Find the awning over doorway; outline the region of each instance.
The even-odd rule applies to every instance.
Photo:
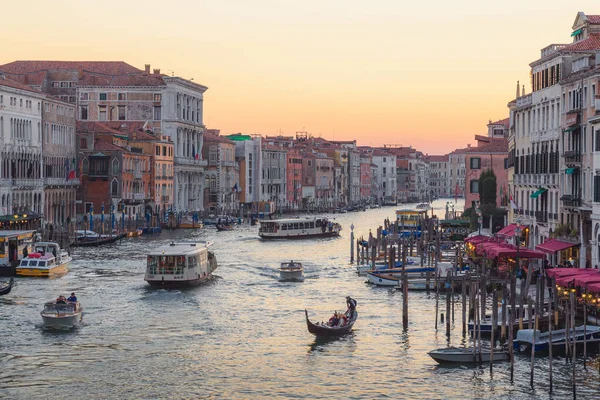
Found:
[[[536,245],[536,249],[542,251],[546,253],[553,254],[559,251],[561,251],[571,247],[577,246],[579,243],[572,243],[563,241],[556,239],[550,239],[544,243],[537,246]]]

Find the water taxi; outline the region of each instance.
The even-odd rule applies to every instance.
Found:
[[[303,265],[299,262],[289,261],[291,262],[285,262],[281,263],[279,270],[280,274],[280,281],[303,281],[304,279]]]
[[[401,209],[396,211],[396,217],[398,224],[401,228],[408,229],[412,229],[421,230],[421,223],[423,223],[427,215],[427,209]]]
[[[331,221],[330,219],[321,217],[307,217],[303,218],[286,219],[272,220],[266,220],[260,221],[259,236],[264,239],[300,239],[307,238],[330,237],[339,236],[342,227],[339,223]]]
[[[178,243],[172,242],[171,244],[160,247],[151,251],[147,257],[147,266],[144,279],[152,286],[166,287],[171,288],[192,286],[206,281],[211,278],[213,272],[217,267],[217,262],[216,257],[213,252],[208,251],[208,247],[213,243],[207,242],[182,242]]]
[[[22,259],[16,270],[17,276],[44,277],[54,277],[62,275],[68,272],[68,264],[72,259],[68,252],[60,247],[57,243],[49,242],[38,242],[34,244],[34,251]]]
[[[79,302],[72,302],[60,303],[56,301],[46,302],[43,310],[40,312],[45,327],[57,329],[68,329],[77,326],[82,320],[83,311]]]

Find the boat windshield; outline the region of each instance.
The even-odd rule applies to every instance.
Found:
[[[44,312],[55,313],[70,313],[75,312],[76,307],[76,303],[59,304],[53,303],[47,303],[44,308]]]

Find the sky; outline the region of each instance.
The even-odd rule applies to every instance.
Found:
[[[78,0],[29,0],[4,2],[1,9],[3,38],[0,42],[0,64],[18,60],[85,60],[124,61],[141,69],[148,64],[164,73],[191,79],[208,87],[204,102],[204,124],[225,134],[238,132],[268,135],[293,135],[300,130],[331,140],[357,140],[359,145],[381,146],[385,144],[411,146],[429,154],[443,154],[474,142],[474,135],[487,133],[486,123],[508,117],[507,103],[515,97],[517,80],[530,92],[529,63],[539,58],[541,48],[552,43],[571,43],[571,29],[578,11],[600,15],[600,5],[597,1],[581,0],[574,4],[561,0],[507,0],[492,2],[470,0],[440,1],[375,0],[369,1],[345,0],[173,0],[169,1],[105,0],[101,2]]]

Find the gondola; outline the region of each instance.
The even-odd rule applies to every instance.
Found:
[[[9,278],[11,279],[8,282],[4,282],[0,283],[0,296],[9,294],[11,292],[14,280],[14,278]]]
[[[234,229],[235,225],[236,224],[218,224],[217,223],[216,228],[218,231],[230,231]]]
[[[99,238],[91,238],[87,240],[77,240],[71,244],[71,247],[87,247],[98,246],[106,244],[110,244],[118,241],[126,237],[125,233],[117,235],[111,237]]]
[[[351,317],[346,325],[339,327],[332,327],[325,325],[316,324],[312,323],[309,319],[307,310],[305,308],[305,313],[307,326],[309,332],[317,336],[340,336],[346,334],[351,331],[352,328],[358,317],[358,312],[354,310]]]

